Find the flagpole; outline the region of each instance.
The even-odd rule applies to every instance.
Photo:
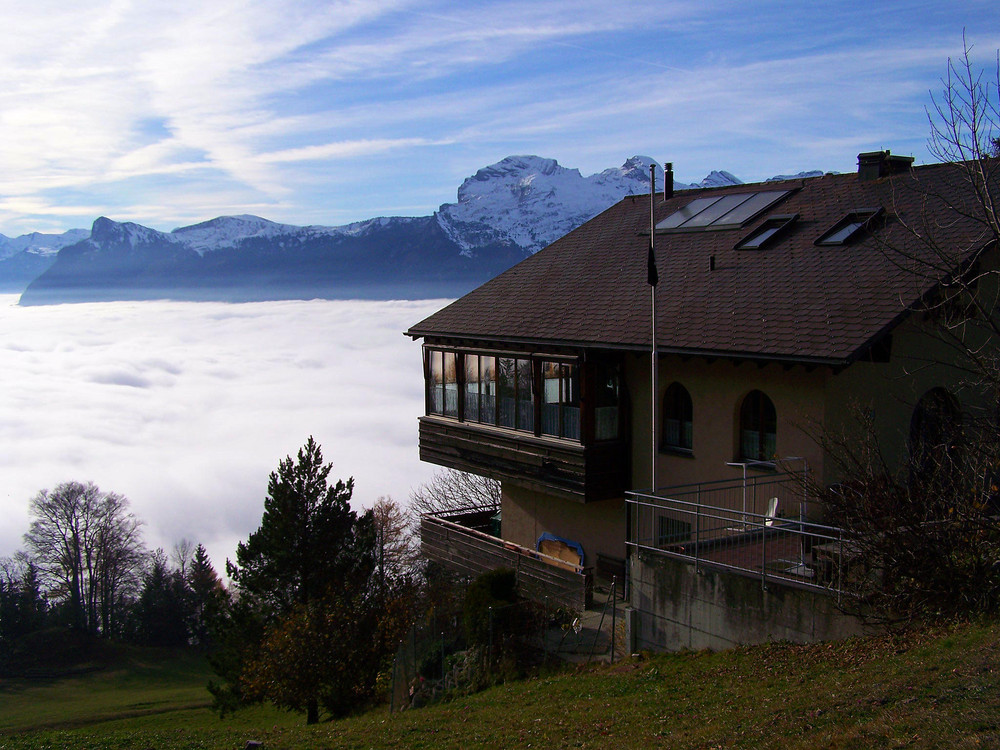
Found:
[[[647,274],[647,278],[650,288],[651,330],[651,471],[651,488],[655,492],[657,485],[657,472],[656,468],[658,455],[657,436],[658,388],[656,322],[656,285],[658,281],[658,275],[655,263],[655,233],[654,210],[655,186],[655,164],[650,164],[650,239]]]

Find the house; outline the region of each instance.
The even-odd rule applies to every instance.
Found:
[[[418,424],[421,459],[501,480],[503,541],[534,551],[545,534],[583,547],[581,568],[623,572],[627,558],[634,587],[640,552],[687,541],[702,528],[683,513],[648,511],[638,491],[659,497],[665,488],[701,488],[712,506],[741,514],[715,526],[744,527],[751,516],[762,528],[778,516],[819,523],[823,512],[792,493],[754,489],[784,472],[807,472],[827,484],[838,481],[836,465],[820,446],[819,436],[850,431],[854,412],[867,412],[892,463],[906,462],[929,404],[959,413],[967,407],[960,366],[953,366],[931,318],[942,313],[940,292],[947,279],[993,259],[980,223],[960,206],[969,194],[961,165],[912,166],[912,159],[881,152],[860,154],[857,173],[628,197],[558,241],[409,329],[408,335],[423,340],[427,411]],[[651,369],[652,294],[646,278],[651,223],[659,282],[655,287],[656,370]]]

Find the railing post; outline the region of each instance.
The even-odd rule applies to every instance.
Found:
[[[841,527],[838,532],[837,568],[837,597],[838,607],[841,603],[842,589],[842,573],[844,560],[843,559],[843,530]]]
[[[696,521],[695,548],[695,554],[696,572],[700,572],[700,536],[701,514],[701,485],[699,482],[697,488]]]
[[[761,563],[762,589],[766,591],[767,589],[766,559],[766,548],[767,542],[766,533],[767,529],[758,519],[757,522],[760,533],[761,545]],[[754,506],[756,509],[756,491],[754,494]]]

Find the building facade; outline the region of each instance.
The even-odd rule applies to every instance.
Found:
[[[859,421],[873,424],[888,461],[901,466],[910,458],[928,399],[954,403],[955,411],[981,406],[965,383],[966,373],[940,335],[943,288],[959,274],[974,272],[996,256],[976,216],[956,210],[969,190],[960,165],[912,166],[912,161],[886,152],[859,155],[859,173],[626,198],[591,221],[407,331],[423,342],[427,410],[419,425],[422,460],[499,479],[502,485],[502,539],[534,550],[545,533],[583,546],[585,567],[622,569],[630,552],[625,493],[803,470],[827,485],[840,480],[836,463],[823,447],[825,437],[850,434]],[[744,512],[823,520],[821,507],[769,508],[766,497],[748,511]],[[667,518],[653,534],[679,540],[691,529]],[[652,292],[647,282],[651,224],[658,281]],[[651,367],[653,294],[656,313],[656,392]]]

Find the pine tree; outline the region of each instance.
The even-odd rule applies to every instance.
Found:
[[[191,639],[193,643],[204,648],[210,646],[212,642],[211,633],[224,609],[228,595],[212,564],[205,547],[199,543],[192,556],[187,574],[187,581],[192,593],[194,604],[190,626]]]
[[[238,605],[231,610],[224,652],[215,659],[217,669],[229,685],[212,687],[221,708],[237,700],[264,699],[282,707],[307,713],[307,723],[316,723],[321,703],[337,715],[345,711],[344,694],[351,694],[355,685],[367,683],[372,650],[364,628],[354,626],[374,615],[368,588],[373,569],[374,529],[370,512],[359,518],[350,507],[354,479],[329,483],[332,464],[324,464],[320,446],[310,437],[295,459],[287,456],[270,476],[260,528],[237,546],[236,564],[227,561],[227,571],[238,592]],[[350,664],[337,670],[287,669],[290,654],[298,664],[307,657],[321,664]],[[358,635],[332,641],[326,634],[334,612],[337,618],[351,618],[351,627],[342,627],[341,633]]]
[[[143,577],[143,585],[133,611],[133,639],[142,644],[160,647],[185,645],[188,641],[188,626],[194,607],[194,596],[179,570],[170,570],[166,556],[162,549],[158,549],[152,556],[149,568]]]

